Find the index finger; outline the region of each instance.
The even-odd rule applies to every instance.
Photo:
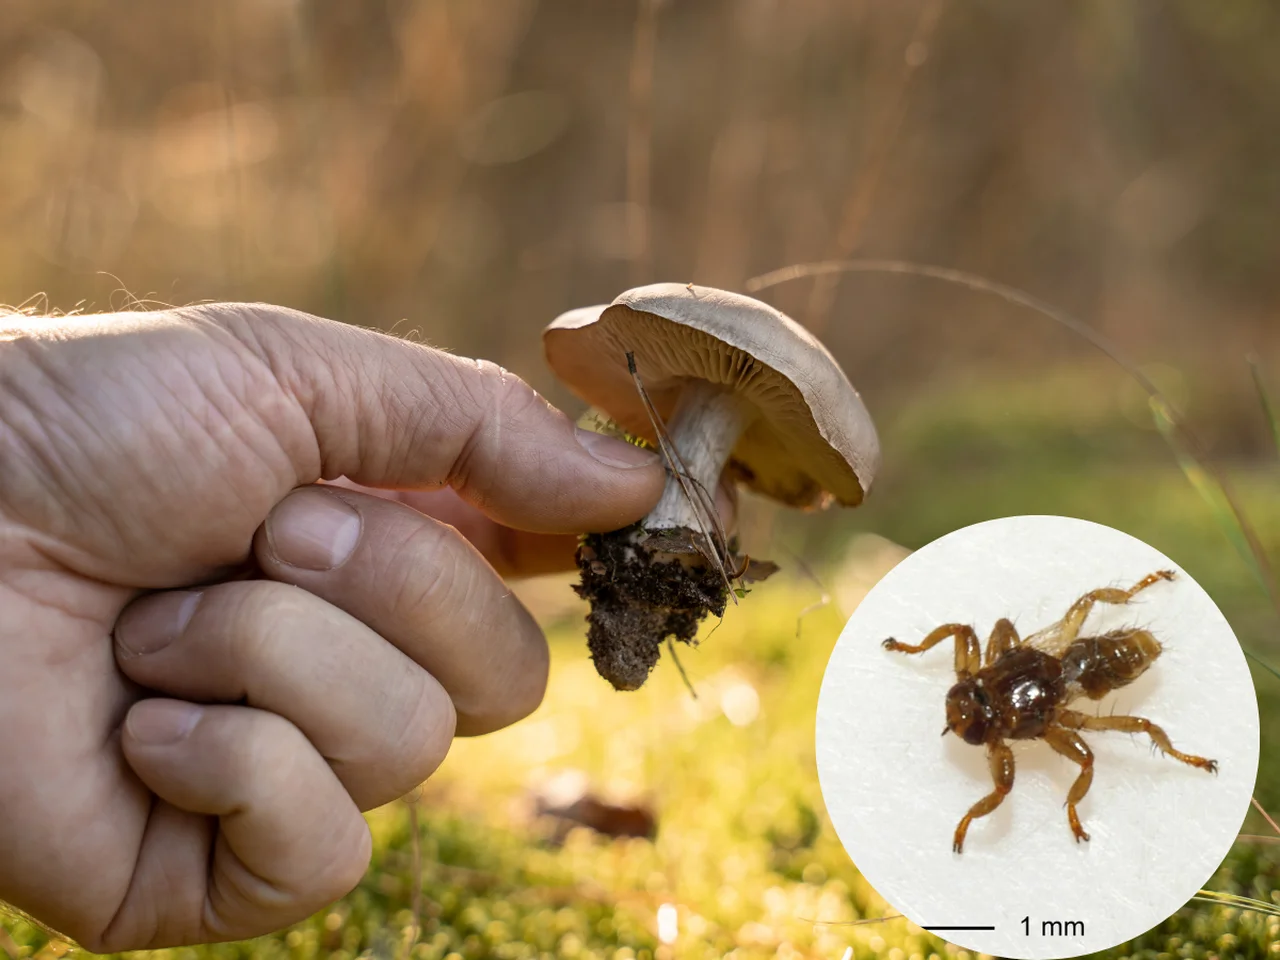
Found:
[[[402,503],[455,528],[481,553],[501,577],[530,577],[576,569],[576,552],[580,539],[578,535],[536,533],[514,529],[495,522],[464,501],[451,489],[428,491],[405,491],[381,490],[352,483],[342,477],[330,484]],[[717,511],[727,529],[733,529],[737,510],[736,497],[731,485],[723,483],[716,490]]]
[[[518,530],[495,522],[465,501],[452,489],[425,491],[381,490],[353,483],[343,477],[329,484],[405,504],[415,510],[453,527],[480,552],[502,578],[531,577],[574,569],[576,552],[580,538],[578,534],[549,534]]]

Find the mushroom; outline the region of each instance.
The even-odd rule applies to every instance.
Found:
[[[562,313],[543,333],[549,367],[575,394],[600,409],[631,434],[665,444],[670,470],[659,504],[641,522],[621,530],[585,538],[578,554],[583,583],[575,589],[592,603],[588,642],[597,670],[618,689],[636,689],[644,683],[668,637],[692,643],[699,623],[709,612],[722,616],[733,579],[745,565],[723,532],[713,501],[722,476],[785,504],[808,509],[860,504],[878,467],[879,449],[874,425],[860,397],[830,353],[812,334],[772,306],[739,294],[693,285],[665,283],[630,289],[608,304]],[[665,438],[659,438],[637,378],[658,416],[666,423]]]

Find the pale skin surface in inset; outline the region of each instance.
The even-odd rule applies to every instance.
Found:
[[[0,896],[97,953],[244,938],[287,927],[352,889],[367,867],[371,841],[360,811],[391,801],[431,775],[456,734],[483,734],[534,710],[545,688],[549,656],[541,631],[500,578],[572,567],[578,532],[614,529],[642,517],[657,501],[666,478],[658,458],[618,440],[582,432],[514,375],[496,366],[274,306],[221,304],[158,312],[47,319],[0,315],[0,660],[6,668],[0,715]]]
[[[1023,640],[1010,620],[1001,618],[991,632],[984,656],[973,627],[963,624],[945,624],[930,632],[919,645],[905,644],[891,638],[882,643],[886,650],[919,655],[953,636],[957,683],[947,695],[947,732],[953,732],[972,745],[985,745],[994,789],[970,808],[957,825],[952,844],[955,853],[962,853],[970,823],[995,811],[1014,788],[1015,764],[1007,739],[1044,739],[1054,750],[1082,768],[1066,797],[1067,820],[1077,842],[1090,840],[1079,819],[1077,807],[1088,792],[1093,779],[1094,755],[1077,730],[1116,731],[1147,734],[1162,753],[1190,766],[1217,773],[1216,761],[1178,751],[1163,729],[1144,718],[1133,716],[1092,716],[1067,708],[1078,697],[1097,699],[1132,682],[1155,662],[1163,648],[1149,631],[1135,628],[1093,637],[1080,637],[1082,627],[1096,603],[1124,605],[1154,584],[1175,579],[1172,571],[1162,570],[1146,576],[1128,589],[1099,588],[1082,595],[1059,621]]]

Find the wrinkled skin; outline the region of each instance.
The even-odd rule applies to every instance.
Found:
[[[156,313],[50,319],[0,316],[0,613],[0,896],[97,952],[251,937],[297,921],[353,888],[367,866],[371,843],[360,811],[390,801],[430,775],[456,735],[491,731],[529,713],[544,694],[548,654],[540,630],[498,577],[572,566],[574,532],[612,529],[637,520],[657,501],[664,479],[656,458],[618,441],[583,435],[519,379],[494,366],[273,306],[215,305]]]

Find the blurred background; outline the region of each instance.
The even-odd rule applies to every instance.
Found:
[[[1280,9],[1265,0],[1089,0],[1073,3],[828,0],[384,0],[247,0],[100,4],[59,0],[7,0],[0,8],[0,303],[37,310],[93,310],[222,299],[264,299],[499,361],[576,414],[582,407],[550,378],[541,357],[540,328],[557,314],[647,281],[674,280],[745,290],[752,278],[791,264],[854,257],[905,259],[961,269],[1022,288],[1097,328],[1180,408],[1268,551],[1280,541],[1276,442],[1247,359],[1280,391],[1280,57]],[[414,899],[407,807],[381,811],[379,864],[353,899],[287,935],[234,950],[298,955],[413,952],[415,956],[754,956],[927,955],[948,949],[902,920],[870,927],[816,927],[795,918],[877,916],[887,911],[839,851],[822,812],[812,761],[812,711],[824,660],[856,598],[904,552],[967,523],[1011,513],[1052,512],[1104,521],[1151,542],[1199,578],[1261,659],[1280,661],[1262,563],[1235,550],[1240,533],[1187,478],[1132,375],[1067,329],[992,296],[918,277],[860,273],[796,278],[758,291],[828,343],[880,423],[886,466],[865,507],[815,519],[749,504],[743,531],[752,554],[773,556],[790,572],[752,595],[756,619],[729,617],[714,640],[684,656],[696,702],[666,663],[642,694],[612,696],[585,663],[581,612],[562,577],[520,587],[551,633],[556,663],[549,703],[528,725],[457,748],[420,805],[426,893]],[[1197,906],[1117,955],[1230,953],[1263,956],[1280,934],[1275,919]],[[546,830],[547,782],[648,815],[655,838],[619,839],[589,824]],[[1265,844],[1241,844],[1213,885],[1271,900],[1279,861]],[[1279,809],[1280,680],[1260,669],[1265,755],[1258,799]],[[20,923],[3,946],[16,956],[61,947]]]

